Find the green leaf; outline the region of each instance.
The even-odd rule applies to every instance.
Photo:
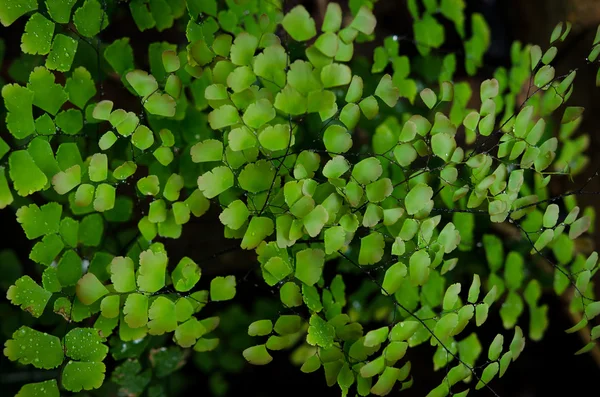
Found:
[[[58,194],[63,195],[67,193],[76,187],[81,183],[81,168],[79,165],[75,165],[67,169],[56,174],[52,179],[52,184],[55,190]]]
[[[494,339],[490,345],[488,352],[488,359],[491,361],[495,361],[499,358],[502,351],[503,346],[504,338],[501,334],[498,334]]]
[[[482,82],[480,88],[480,93],[481,101],[484,102],[488,99],[492,99],[496,97],[499,93],[499,85],[498,80],[494,79],[490,79]]]
[[[285,16],[281,22],[283,27],[290,36],[296,41],[306,41],[312,39],[316,34],[315,22],[303,5],[299,5],[290,10]]]
[[[369,157],[369,158],[362,160],[353,166],[352,177],[357,180],[360,184],[366,185],[377,180],[382,175],[383,169],[380,161],[375,157]]]
[[[406,210],[409,215],[413,215],[426,208],[428,204],[433,196],[433,189],[430,187],[422,183],[418,183],[410,190],[405,199],[405,206]]]
[[[60,84],[55,84],[55,76],[47,69],[43,67],[36,67],[29,77],[29,82],[27,88],[34,92],[33,104],[38,107],[51,114],[55,115],[68,98],[68,95]]]
[[[77,253],[73,250],[67,250],[62,256],[58,263],[57,270],[58,274],[58,278],[62,286],[68,286],[75,285],[82,276],[82,272],[81,259]]]
[[[374,376],[383,372],[386,367],[384,359],[384,356],[379,356],[379,357],[369,362],[360,368],[360,373],[361,377],[366,378],[370,378]],[[382,394],[386,394],[384,391]]]
[[[123,75],[134,68],[133,51],[129,43],[129,38],[125,37],[114,41],[104,49],[104,57],[116,73],[122,76]]]
[[[401,262],[398,262],[388,268],[385,273],[384,278],[382,285],[382,293],[389,296],[393,294],[400,289],[406,277],[407,273],[407,268],[405,264]]]
[[[321,29],[324,32],[336,32],[340,29],[342,21],[342,11],[340,6],[336,3],[328,3],[327,7],[323,22]]]
[[[294,334],[301,330],[302,324],[302,319],[297,315],[281,315],[277,320],[274,327],[275,332],[281,335],[289,335]]]
[[[148,333],[151,335],[161,335],[167,332],[173,332],[177,327],[177,322],[175,308],[175,303],[168,298],[159,295],[152,303],[148,312],[149,319],[148,326]]]
[[[366,191],[368,200],[372,203],[377,203],[382,201],[386,199],[393,191],[393,184],[389,178],[383,178],[366,186]]]
[[[98,214],[94,214],[86,216],[81,222],[79,230],[79,240],[81,244],[88,246],[98,246],[101,242],[103,231],[104,226],[102,217]]]
[[[423,101],[429,109],[433,109],[437,102],[437,97],[431,89],[427,88],[420,92],[420,96]]]
[[[150,114],[158,116],[167,117],[173,117],[176,112],[176,103],[174,98],[167,94],[162,94],[159,92],[154,92],[144,103],[144,107]]]
[[[230,300],[234,298],[236,293],[236,281],[234,276],[228,276],[224,277],[216,277],[211,280],[210,287],[210,296],[212,301],[223,301]]]
[[[71,10],[73,6],[77,0],[46,0],[46,4],[48,12],[53,20],[59,23],[65,24],[70,22]]]
[[[224,166],[220,166],[212,169],[212,170],[198,177],[198,186],[200,190],[206,198],[210,199],[219,195],[234,185],[234,178],[233,174],[229,168]]]
[[[363,344],[367,347],[376,347],[382,343],[386,340],[388,336],[389,328],[387,327],[382,327],[375,330],[370,331],[365,335]]]
[[[15,285],[10,286],[6,295],[7,299],[11,301],[12,304],[20,306],[22,310],[27,311],[34,317],[40,317],[43,313],[45,307],[52,295],[52,293],[39,286],[35,281],[28,276],[23,276],[17,280],[16,279]]]
[[[166,271],[168,260],[166,253],[163,251],[154,251],[150,249],[140,253],[140,265],[137,271],[137,281],[140,291],[152,293],[156,292],[165,286]]]
[[[545,65],[539,69],[535,75],[534,79],[534,83],[538,88],[542,88],[546,86],[554,80],[555,74],[555,69],[549,65]]]
[[[254,54],[258,45],[258,39],[254,36],[245,32],[243,32],[237,35],[230,50],[230,56],[231,62],[235,65],[250,65],[253,58],[254,58]]]
[[[9,26],[15,21],[23,15],[31,11],[36,10],[38,6],[37,1],[33,0],[16,0],[14,1],[8,1],[0,3],[0,22],[5,26]]]
[[[145,326],[148,320],[148,297],[138,293],[132,293],[127,296],[123,309],[124,320],[129,327],[134,328],[139,328]]]
[[[317,314],[313,314],[310,319],[309,324],[308,333],[306,337],[306,340],[310,345],[317,346],[327,349],[332,347],[334,341],[335,333],[335,328],[324,320]]]
[[[241,249],[253,249],[257,247],[264,239],[273,233],[274,229],[274,225],[272,219],[265,217],[259,217],[255,216],[251,218],[251,219],[247,229],[240,245]]]
[[[314,44],[315,48],[328,57],[333,58],[337,54],[338,48],[338,37],[335,33],[329,32],[325,32],[318,37]]]
[[[166,182],[165,187],[163,193],[163,197],[168,200],[173,202],[178,200],[180,196],[181,189],[183,188],[184,183],[183,179],[180,175],[176,174],[171,174]]]
[[[234,230],[241,228],[247,220],[250,213],[249,212],[245,204],[240,200],[236,200],[229,205],[220,215],[219,218],[223,224],[229,227]]]
[[[103,285],[93,273],[87,273],[81,278],[77,281],[76,290],[76,294],[79,300],[85,305],[90,305],[109,293],[108,289]]]
[[[13,182],[13,187],[20,196],[26,196],[43,189],[46,185],[48,181],[46,175],[38,167],[31,154],[33,151],[19,150],[11,153],[9,160],[9,174]],[[41,155],[44,155],[41,153],[33,153],[37,158],[38,160],[42,160]]]
[[[250,363],[254,365],[265,365],[271,362],[273,358],[269,354],[264,344],[258,345],[245,349],[242,353],[245,359]]]
[[[431,259],[428,253],[424,250],[419,250],[412,254],[409,260],[409,267],[411,282],[415,285],[424,285],[427,281],[429,279]]]
[[[455,306],[458,300],[458,295],[461,290],[461,283],[455,283],[450,286],[446,291],[443,301],[443,310],[448,311],[454,309]]]
[[[578,219],[570,225],[569,234],[569,238],[573,240],[577,238],[589,229],[591,224],[591,220],[589,216],[585,216]]]
[[[146,97],[150,95],[155,92],[158,88],[158,84],[155,77],[142,70],[135,70],[127,73],[126,78],[129,83],[137,94],[141,97]]]
[[[227,79],[227,85],[231,88],[234,93],[238,93],[242,92],[247,89],[256,81],[256,77],[251,68],[247,66],[240,66],[232,71],[229,75]]]
[[[417,40],[417,48],[421,55],[428,55],[432,49],[438,48],[445,42],[445,35],[443,26],[437,22],[433,16],[427,14],[421,19],[414,22],[413,27],[415,39]]]
[[[238,128],[232,129],[228,135],[229,148],[234,151],[241,151],[253,148],[257,146],[256,136],[247,126],[242,126]]]
[[[26,326],[22,326],[12,334],[12,338],[5,342],[4,354],[12,361],[17,361],[23,365],[32,364],[35,368],[48,369],[55,368],[62,364],[64,357],[62,345],[58,337],[37,331]],[[44,354],[39,354],[41,350]]]
[[[324,264],[325,253],[319,249],[312,249],[310,248],[297,252],[296,256],[295,277],[307,285],[311,286],[318,282],[321,277]]]
[[[445,133],[439,133],[434,135],[431,139],[431,144],[432,150],[434,154],[442,159],[447,162],[450,161],[451,157],[454,152],[456,148],[456,143],[455,139],[451,136]]]
[[[262,192],[271,188],[275,177],[275,170],[272,164],[265,160],[260,160],[255,163],[251,163],[245,166],[238,176],[239,185],[243,189],[249,192],[254,193]]]
[[[300,115],[306,113],[307,109],[307,98],[301,94],[295,89],[290,85],[288,84],[279,92],[275,98],[274,107],[279,110],[290,115]]]
[[[92,182],[100,182],[106,180],[108,173],[108,158],[106,154],[96,153],[91,158],[88,169],[89,177]]]
[[[350,25],[350,27],[366,35],[371,35],[374,30],[376,25],[376,21],[375,17],[372,12],[368,7],[364,6],[359,9],[359,10],[354,19]]]
[[[83,389],[86,390],[90,390],[99,388],[103,384],[106,368],[102,362],[81,362],[69,361],[62,371],[62,383],[66,390],[77,392]]]
[[[216,140],[212,139],[207,140],[203,141],[196,144],[191,148],[191,152],[192,161],[197,163],[201,162],[220,161],[223,156],[223,145],[221,141]]]
[[[96,93],[96,87],[90,73],[83,67],[78,67],[73,72],[70,78],[68,78],[65,87],[69,97],[69,101],[81,109],[84,109],[87,103]]]
[[[307,105],[308,103],[307,111],[310,113],[314,112],[318,112],[322,121],[326,120],[334,116],[338,109],[335,95],[332,91],[326,90],[322,91],[320,90],[309,92]]]
[[[49,203],[41,207],[41,208],[34,204],[22,207],[17,210],[17,220],[22,226],[28,239],[34,239],[47,234],[58,233],[62,211],[62,207],[57,203]]]
[[[274,118],[276,114],[272,104],[268,99],[260,99],[249,106],[243,116],[245,124],[255,129],[258,129],[270,121]]]
[[[481,326],[487,319],[489,309],[489,305],[486,303],[481,303],[476,306],[476,324],[477,326]]]
[[[210,124],[211,129],[216,130],[220,129],[236,124],[240,122],[240,118],[237,110],[234,106],[230,105],[224,105],[214,110],[208,115],[208,120]]]
[[[195,262],[187,257],[183,257],[180,261],[176,267],[171,274],[171,278],[174,286],[176,290],[182,292],[186,292],[192,289],[200,279],[201,275],[201,270]]]
[[[361,110],[367,119],[371,120],[375,118],[379,112],[379,107],[376,99],[372,96],[369,96],[360,101],[359,106]]]
[[[286,282],[280,289],[280,299],[283,304],[288,307],[296,307],[302,305],[302,296],[299,287],[295,283],[291,282]]]
[[[72,64],[78,47],[78,42],[71,37],[61,34],[57,34],[54,38],[50,52],[46,60],[45,66],[49,69],[64,72],[70,70]]]
[[[558,205],[554,204],[550,204],[546,209],[546,210],[543,217],[543,226],[546,228],[551,228],[555,226],[558,219],[559,212],[559,208]]]
[[[64,246],[62,239],[58,236],[53,234],[51,235],[47,235],[43,237],[42,241],[36,243],[31,252],[29,256],[34,261],[38,263],[42,264],[46,266],[50,266],[54,260],[60,253]]]
[[[108,353],[108,346],[104,345],[101,338],[96,329],[92,328],[75,328],[67,333],[64,340],[65,346],[65,354],[69,357],[75,360],[93,362],[102,362]]]
[[[361,77],[357,75],[353,76],[345,97],[346,102],[350,103],[359,102],[363,94],[363,81]],[[382,95],[384,92],[387,94],[387,90],[383,90]],[[385,84],[382,89],[386,87]]]
[[[499,370],[499,364],[498,362],[494,362],[488,365],[487,365],[483,372],[479,381],[476,386],[476,390],[478,390],[484,387],[485,386],[495,377]]]
[[[273,126],[268,126],[262,129],[260,133],[258,138],[261,145],[265,148],[272,151],[282,150],[287,148],[292,142],[292,136],[290,132],[290,126],[287,124],[277,124]]]
[[[109,120],[110,118],[113,106],[113,101],[104,100],[99,102],[95,105],[93,112],[93,116],[95,119],[102,120]]]
[[[180,60],[175,50],[167,50],[162,52],[162,60],[164,68],[167,73],[172,73],[177,71],[180,67]]]
[[[84,4],[76,10],[73,16],[73,22],[79,33],[85,37],[94,37],[104,28],[108,25],[108,17],[104,12],[102,6],[98,0],[86,0]]]
[[[266,319],[262,320],[255,321],[249,325],[248,330],[248,335],[253,336],[262,336],[269,335],[273,328],[273,324],[271,320]]]
[[[118,138],[117,137],[112,131],[109,131],[104,134],[103,135],[98,142],[99,148],[103,151],[110,149],[116,142]]]
[[[24,53],[31,54],[37,54],[44,55],[49,53],[54,32],[54,23],[50,21],[40,14],[35,12],[30,18],[25,26],[25,32],[22,37],[21,49]]]
[[[458,324],[458,315],[455,313],[448,313],[441,318],[436,324],[434,329],[434,333],[443,343],[447,343],[446,342],[453,332]]]
[[[16,397],[60,397],[60,393],[55,379],[45,381],[36,383],[32,383],[26,384],[21,387],[19,391],[16,395]]]
[[[377,263],[382,259],[384,252],[385,242],[382,234],[377,232],[372,232],[368,236],[361,238],[361,244],[359,254],[358,263],[361,265],[373,265]]]
[[[343,126],[337,125],[330,125],[325,131],[323,137],[323,141],[327,150],[332,153],[344,153],[351,149],[353,143],[351,136]]]
[[[35,94],[30,89],[14,84],[8,84],[3,86],[2,90],[2,94],[6,108],[8,112],[6,119],[7,128],[15,138],[22,139],[34,133],[36,128],[34,123],[32,111],[32,106]]]
[[[351,70],[347,65],[335,63],[333,63],[326,66],[321,70],[320,77],[324,87],[327,88],[335,87],[350,84],[352,79],[352,74]]]
[[[71,135],[76,135],[80,132],[83,127],[83,118],[82,114],[79,110],[73,109],[69,109],[61,112],[55,118],[56,125],[66,134]]]
[[[394,107],[396,104],[400,96],[398,88],[393,85],[392,78],[388,73],[382,77],[375,91],[375,95],[381,99],[390,107]]]

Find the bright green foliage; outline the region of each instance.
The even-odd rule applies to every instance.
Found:
[[[201,271],[197,264],[193,262],[190,258],[184,257],[179,263],[173,271],[171,275],[175,289],[178,291],[186,292],[193,288],[200,278]]]
[[[0,22],[5,26],[9,26],[16,20],[23,15],[29,12],[37,9],[37,1],[33,0],[18,0],[16,1],[10,1],[3,2],[0,6]]]
[[[73,21],[80,34],[85,37],[92,37],[98,34],[102,29],[108,25],[108,19],[103,10],[101,3],[97,0],[85,0],[82,6],[75,10],[73,17]]]
[[[41,287],[33,280],[28,276],[23,276],[16,281],[15,285],[11,286],[7,292],[7,298],[15,305],[20,305],[23,310],[27,311],[35,317],[40,317],[52,294]]]
[[[68,23],[70,19],[71,11],[72,7],[76,2],[76,0],[47,0],[46,4],[49,13],[53,20],[59,23]]]
[[[491,32],[480,13],[465,14],[464,0],[407,1],[418,58],[406,56],[411,39],[376,38],[375,1],[327,2],[322,22],[300,4],[288,10],[281,1],[131,0],[126,7],[112,7],[99,0],[0,1],[0,22],[7,27],[23,15],[24,32],[9,43],[36,61],[14,60],[2,89],[7,133],[0,141],[0,208],[11,207],[31,244],[27,276],[0,253],[8,300],[30,314],[27,324],[55,331],[63,319],[71,323],[62,339],[22,326],[6,343],[4,353],[10,360],[44,369],[60,368],[57,379],[23,386],[18,395],[50,395],[103,388],[120,395],[166,395],[173,391],[165,382],[195,353],[193,361],[215,373],[210,383],[215,395],[223,394],[220,370],[232,371],[244,362],[264,366],[273,360],[270,351],[287,350],[293,363],[307,373],[323,369],[328,386],[338,385],[343,395],[389,395],[412,386],[410,349],[431,343],[434,369],[445,374],[440,385],[432,385],[430,396],[465,395],[470,389],[491,388],[525,348],[522,320],[529,317],[528,338],[539,341],[548,327],[548,308],[541,295],[552,288],[571,303],[570,311],[584,319],[568,331],[588,332],[593,340],[600,337],[600,328],[588,325],[600,312],[592,292],[599,256],[581,252],[596,220],[593,208],[578,208],[576,196],[580,189],[556,198],[552,178],[579,175],[588,164],[589,137],[576,131],[586,115],[582,107],[567,105],[556,114],[572,93],[576,71],[560,76],[552,66],[572,25],[559,23],[550,36],[550,47],[513,44],[510,65],[484,77],[479,86],[465,82],[460,74],[477,75],[490,42]],[[147,58],[139,59],[137,38],[113,37],[124,17],[140,29],[178,34],[185,42],[167,43],[167,35],[149,44]],[[236,248],[254,252],[230,258],[257,261],[244,278],[227,275],[228,268],[208,264]],[[200,257],[186,250],[188,239],[202,248],[216,226],[234,248]],[[511,343],[504,331],[482,346],[478,327],[497,314],[506,330],[515,329]],[[265,304],[254,298],[236,306],[249,280],[266,283],[274,297]],[[456,33],[462,40],[461,56],[438,51]],[[588,60],[593,66],[600,55],[600,32],[592,45]],[[221,225],[193,219],[209,213],[218,216]],[[363,42],[382,42],[365,59]],[[219,316],[202,318],[204,306]],[[578,352],[582,354],[595,346],[593,341]],[[199,221],[199,235],[188,235]],[[110,348],[110,365],[103,364]]]
[[[34,98],[34,92],[24,87],[14,84],[8,84],[3,86],[2,91],[2,95],[8,113],[6,119],[7,128],[15,138],[20,139],[24,138],[32,134],[35,130],[35,126],[32,111],[32,106]]]
[[[216,301],[223,301],[233,299],[236,293],[236,282],[234,276],[229,276],[225,277],[217,277],[211,280],[210,287],[210,294],[211,300]]]
[[[37,331],[26,326],[22,326],[12,335],[12,339],[8,340],[5,345],[4,354],[12,361],[18,361],[22,364],[31,364],[37,368],[49,369],[58,367],[63,361],[64,355],[61,343],[58,337]],[[41,349],[44,353],[42,355],[38,354]]]
[[[137,273],[137,284],[141,291],[153,293],[162,288],[165,284],[166,269],[168,260],[166,253],[157,249],[157,252],[151,250],[147,250],[141,253],[139,258],[139,267]]]
[[[83,67],[78,67],[73,72],[71,76],[67,81],[65,87],[69,95],[69,101],[81,109],[83,109],[87,103],[96,93],[96,87],[90,73]]]
[[[57,34],[54,38],[49,55],[46,60],[46,67],[49,69],[64,72],[69,71],[73,62],[78,45],[77,41],[70,37],[62,34]]]
[[[47,397],[60,397],[59,391],[56,380],[52,379],[42,382],[34,383],[30,383],[23,386],[18,392],[17,396],[22,397],[42,396]]]
[[[34,13],[25,26],[25,32],[22,37],[21,49],[24,53],[33,54],[40,54],[44,55],[49,53],[55,26],[54,24],[39,13]]]

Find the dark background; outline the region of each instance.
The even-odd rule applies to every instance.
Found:
[[[492,31],[492,43],[480,75],[470,79],[474,85],[489,77],[496,66],[510,66],[510,46],[513,40],[546,46],[551,32],[557,22],[569,19],[575,26],[566,44],[561,47],[556,67],[560,73],[584,63],[600,19],[600,0],[473,0],[468,2],[467,13],[479,12],[484,15]],[[578,334],[563,333],[572,323],[566,304],[550,292],[542,296],[542,302],[549,305],[550,325],[542,342],[527,341],[526,349],[518,360],[513,363],[503,378],[492,383],[493,390],[501,396],[530,397],[564,395],[598,395],[593,382],[600,374],[600,362],[598,352],[581,356],[572,355],[584,344]],[[246,365],[241,373],[222,373],[229,386],[228,396],[265,396],[296,395],[331,396],[340,395],[337,386],[330,388],[326,387],[322,369],[310,375],[301,373],[298,368],[289,363],[289,352],[274,354],[274,362],[263,367]],[[218,214],[213,210],[190,226],[193,230],[185,230],[187,238],[172,244],[180,252],[191,253],[198,257],[207,257],[205,273],[232,271],[246,281],[239,285],[238,296],[251,297],[253,301],[263,297],[273,297],[273,291],[258,284],[260,280],[245,277],[254,258],[246,254],[235,252],[212,256],[233,246],[232,241],[223,240]],[[581,175],[578,180],[586,179],[598,166],[600,91],[594,87],[595,69],[585,68],[578,74],[570,104],[586,107],[585,119],[581,129],[591,137],[590,153],[592,161],[586,174]],[[404,0],[379,0],[374,7],[378,22],[375,43],[364,45],[358,52],[370,56],[373,47],[389,35],[412,37],[411,19]],[[396,387],[390,395],[423,396],[439,383],[444,374],[440,371],[434,373],[431,358],[435,348],[424,345],[409,351],[407,358],[411,360],[415,382],[412,389],[400,393]],[[11,248],[26,262],[31,245],[25,238],[11,211],[0,211],[1,236],[0,249]],[[171,381],[180,384],[182,395],[211,395],[207,377],[193,365],[187,365]],[[130,36],[135,47],[136,57],[144,52],[149,42],[161,40],[176,42],[155,31],[141,33],[132,24],[119,26],[116,31],[117,36]],[[16,43],[25,23],[21,20],[10,28],[0,31],[8,45],[3,70],[20,51]],[[479,335],[485,347],[502,326],[498,315],[491,315]],[[286,9],[302,2],[318,22],[328,1],[322,0],[287,1]],[[460,38],[449,36],[444,49],[455,50],[460,48]],[[598,206],[595,197],[579,198],[581,204]],[[5,386],[0,383],[0,396],[11,395],[12,384]],[[415,54],[414,47],[401,45],[401,54]],[[468,394],[479,396],[491,396],[490,390],[482,389]],[[596,177],[588,190],[600,191],[600,184]],[[553,187],[559,193],[570,187],[566,182]],[[2,357],[0,372],[7,376],[6,359]],[[526,310],[519,322],[527,325],[528,319]]]

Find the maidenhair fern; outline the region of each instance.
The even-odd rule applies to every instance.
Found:
[[[2,86],[7,133],[0,138],[0,208],[13,211],[31,245],[32,272],[23,276],[10,251],[1,252],[0,267],[14,280],[5,293],[10,302],[41,321],[25,320],[5,343],[4,353],[10,360],[53,372],[52,379],[22,386],[19,396],[48,396],[97,389],[110,381],[128,395],[168,393],[161,380],[180,368],[192,348],[203,358],[216,349],[233,364],[241,357],[253,365],[270,364],[273,351],[286,350],[302,372],[322,371],[328,386],[338,385],[343,395],[383,395],[412,386],[410,350],[426,342],[435,347],[434,369],[446,371],[441,384],[432,386],[430,396],[465,395],[471,389],[490,388],[525,348],[525,339],[541,340],[548,325],[548,307],[539,300],[546,280],[536,269],[550,269],[556,294],[570,296],[571,311],[582,320],[568,332],[588,332],[590,341],[580,352],[594,349],[600,328],[591,324],[600,311],[600,303],[594,300],[591,279],[598,268],[598,254],[574,248],[578,238],[593,228],[594,210],[577,206],[576,196],[588,193],[587,184],[553,197],[548,186],[553,177],[580,174],[588,164],[586,134],[574,138],[585,109],[569,104],[577,69],[560,76],[552,64],[572,25],[558,24],[547,48],[513,43],[510,68],[500,67],[477,87],[454,79],[457,68],[475,76],[490,42],[490,32],[481,14],[466,15],[464,1],[408,0],[420,62],[439,65],[433,74],[401,51],[399,37],[377,38],[371,64],[357,54],[362,43],[375,40],[374,1],[350,1],[350,10],[329,2],[320,25],[302,5],[290,8],[282,1],[136,0],[121,2],[106,0],[0,0],[0,22],[5,26],[26,19],[20,43],[22,54],[9,69],[11,81]],[[275,293],[271,303],[241,313],[226,301],[253,299],[237,292],[241,277],[204,271],[202,259],[168,249],[173,239],[198,240],[184,228],[191,219],[204,216],[215,207],[226,237],[257,256],[251,272]],[[177,43],[162,41],[149,44],[147,60],[139,58],[129,37],[120,37],[112,18],[126,11],[139,30],[185,32]],[[434,55],[445,44],[444,18],[462,39],[461,54]],[[503,325],[489,345],[480,343],[477,329],[491,316],[499,316]],[[597,67],[600,45],[599,29],[587,61]],[[108,77],[124,89],[118,95],[104,90]],[[470,266],[469,252],[486,258],[487,265]],[[248,332],[241,346],[218,338],[236,338]],[[160,349],[150,348],[152,339],[161,334]]]

